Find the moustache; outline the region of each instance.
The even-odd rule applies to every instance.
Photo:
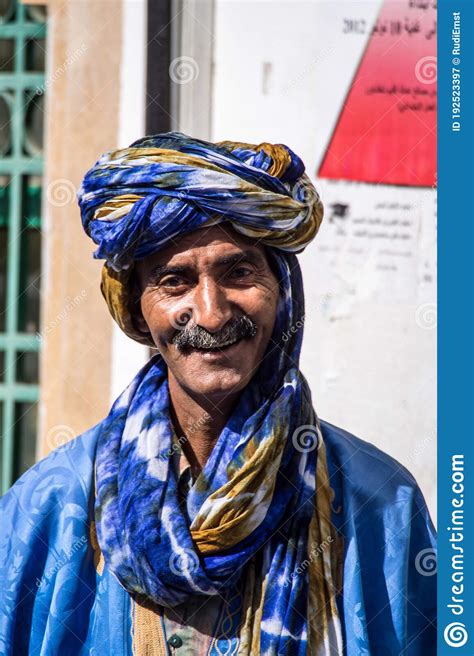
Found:
[[[252,339],[256,334],[257,330],[257,326],[253,320],[245,314],[240,316],[230,319],[222,329],[215,333],[211,333],[197,324],[189,323],[180,331],[175,335],[171,341],[182,353],[191,349],[215,350],[228,346],[242,339]]]

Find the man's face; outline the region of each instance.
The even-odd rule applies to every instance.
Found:
[[[136,267],[141,288],[141,311],[154,341],[168,367],[170,373],[181,387],[194,396],[206,396],[216,401],[243,389],[258,369],[273,330],[279,293],[278,282],[270,267],[263,246],[227,227],[219,225],[198,230],[182,237],[177,244],[149,256],[138,262]]]

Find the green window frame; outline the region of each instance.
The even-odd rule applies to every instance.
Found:
[[[39,395],[38,362],[41,339],[39,317],[41,258],[41,178],[43,171],[43,158],[42,151],[44,96],[46,84],[44,68],[46,27],[44,6],[26,6],[16,0],[0,0],[0,384],[1,488],[4,493],[19,475],[34,463],[36,452],[37,407]]]

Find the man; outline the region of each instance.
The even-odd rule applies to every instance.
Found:
[[[420,489],[406,469],[379,449],[317,418],[299,363],[304,307],[302,280],[296,255],[314,238],[322,219],[323,207],[300,159],[284,144],[206,143],[174,132],[139,140],[129,148],[105,154],[87,174],[78,195],[84,228],[98,246],[95,256],[105,259],[101,289],[114,318],[129,336],[158,350],[119,397],[104,421],[50,455],[25,474],[5,497],[4,536],[0,545],[4,564],[1,643],[3,654],[144,654],[387,655],[435,655],[434,530]]]

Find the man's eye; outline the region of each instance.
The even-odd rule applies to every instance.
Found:
[[[229,277],[232,278],[243,278],[248,276],[251,275],[252,271],[250,268],[246,267],[236,267],[229,273]]]
[[[184,279],[178,276],[168,276],[159,281],[160,286],[175,287],[177,287],[183,284],[184,284]]]

